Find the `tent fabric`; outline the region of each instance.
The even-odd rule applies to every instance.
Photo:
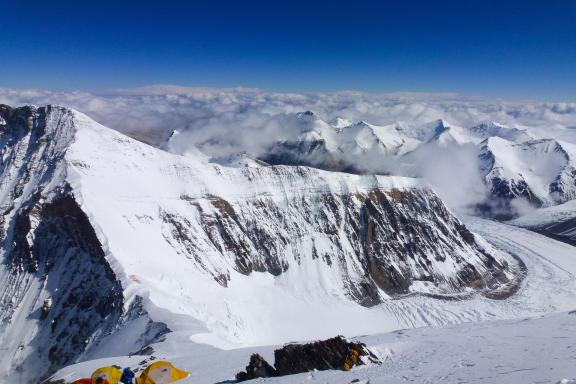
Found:
[[[84,379],[79,379],[71,383],[74,384],[94,384],[96,381],[96,379],[88,378],[82,378]],[[106,380],[105,380],[101,383],[104,384],[108,384],[110,383]]]
[[[168,384],[188,377],[189,373],[183,370],[181,370],[173,366],[172,363],[165,361],[159,361],[148,366],[136,380],[136,384]]]
[[[110,384],[117,384],[120,380],[122,375],[122,371],[118,367],[114,366],[107,366],[98,369],[94,371],[91,377],[92,379],[92,383],[96,383],[96,379],[101,378],[105,380]]]

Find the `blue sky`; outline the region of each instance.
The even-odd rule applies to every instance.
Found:
[[[371,92],[407,91],[450,91],[473,95],[509,98],[565,99],[576,100],[576,2],[571,0],[523,1],[337,1],[173,1],[67,1],[13,0],[2,5],[0,28],[0,87],[101,91],[154,84],[221,87],[245,86],[277,91],[317,92],[354,89]]]

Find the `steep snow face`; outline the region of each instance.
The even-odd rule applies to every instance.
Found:
[[[486,122],[474,126],[469,129],[470,133],[482,141],[491,137],[497,137],[518,143],[528,141],[534,139],[525,129],[512,128],[493,122]]]
[[[93,219],[105,234],[108,246],[121,265],[130,265],[130,274],[138,281],[147,280],[152,287],[167,284],[165,277],[170,275],[175,286],[170,289],[183,290],[182,282],[197,274],[199,279],[211,279],[219,290],[256,272],[265,272],[281,281],[294,278],[301,287],[296,289],[320,295],[335,295],[367,305],[373,305],[390,296],[422,291],[435,294],[448,294],[462,292],[469,288],[489,289],[508,282],[510,277],[504,262],[495,258],[444,206],[434,193],[421,187],[414,179],[337,174],[309,168],[253,166],[234,168],[211,164],[193,157],[181,157],[162,152],[106,129],[79,114],[76,119],[78,130],[76,141],[68,152],[67,160],[76,165],[69,170],[70,182]],[[193,301],[203,299],[187,291]],[[165,262],[158,263],[159,254]]]
[[[165,316],[166,311],[184,316],[186,324],[211,335],[207,339],[251,344],[285,340],[282,332],[274,333],[272,325],[306,329],[298,311],[313,308],[326,319],[340,309],[372,306],[394,296],[409,294],[446,295],[480,292],[488,296],[506,294],[517,283],[514,266],[500,253],[465,228],[431,191],[409,178],[348,175],[298,167],[267,167],[255,162],[233,162],[234,168],[210,163],[201,156],[180,157],[151,147],[99,125],[83,114],[57,107],[11,109],[2,106],[2,181],[1,185],[2,239],[1,299],[3,322],[0,339],[5,350],[2,374],[22,370],[17,367],[31,363],[38,369],[12,378],[19,383],[81,358],[109,353],[128,354],[152,342],[169,329],[151,320],[165,321],[169,327],[180,327],[177,315]],[[125,343],[120,346],[108,340],[120,332]]]
[[[576,197],[576,170],[575,165],[576,147],[572,144],[550,139],[535,139],[524,129],[510,127],[493,122],[481,123],[468,128],[459,127],[442,119],[419,125],[399,123],[378,127],[362,121],[348,125],[341,119],[330,125],[309,112],[298,114],[296,119],[302,127],[302,134],[295,140],[281,140],[262,158],[270,163],[291,165],[298,164],[310,165],[321,169],[340,170],[355,173],[372,173],[422,177],[437,189],[440,194],[457,208],[471,208],[494,217],[506,219],[519,215],[531,207],[561,203]],[[459,165],[467,169],[463,173],[472,174],[460,181],[464,184],[463,189],[472,192],[470,198],[460,196],[457,202],[452,202],[454,181],[451,175],[458,175]]]
[[[101,246],[88,219],[71,195],[65,183],[66,171],[65,153],[73,141],[73,112],[60,108],[41,108],[27,107],[16,109],[0,106],[2,121],[0,128],[1,156],[0,210],[1,257],[0,278],[0,381],[5,381],[7,373],[16,372],[12,377],[15,382],[36,382],[38,376],[72,362],[94,343],[118,321],[122,302],[121,288],[106,260]]]
[[[302,132],[295,140],[282,140],[263,157],[264,160],[273,164],[294,164],[311,165],[322,169],[351,171],[356,172],[368,172],[377,170],[381,173],[383,168],[382,164],[374,163],[391,156],[398,156],[414,150],[421,142],[417,139],[410,137],[403,133],[403,126],[399,123],[383,126],[376,126],[363,121],[352,123],[344,119],[338,119],[331,125],[323,121],[311,112],[297,114],[296,119],[301,128]]]
[[[451,124],[444,120],[440,119],[416,128],[416,131],[424,143],[435,143],[441,146],[445,146],[461,144],[472,141],[472,139],[466,131],[462,128]]]
[[[576,152],[573,145],[550,139],[531,140],[520,143],[516,143],[497,137],[491,137],[482,143],[481,149],[482,173],[491,189],[494,196],[505,200],[509,200],[519,197],[536,206],[547,205],[564,202],[576,198]]]

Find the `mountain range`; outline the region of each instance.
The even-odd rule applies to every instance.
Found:
[[[436,157],[449,156],[457,168],[460,157],[456,150],[462,148],[477,159],[476,170],[478,178],[484,183],[485,193],[471,204],[477,212],[500,219],[513,218],[525,212],[522,207],[540,208],[565,202],[576,198],[576,145],[551,138],[534,138],[526,130],[493,123],[482,123],[466,128],[459,127],[442,120],[416,125],[399,122],[384,126],[377,126],[362,121],[354,123],[341,119],[330,124],[308,111],[294,116],[301,127],[301,132],[296,139],[288,140],[281,139],[260,158],[271,164],[306,165],[323,169],[364,174],[376,173],[421,177],[422,162],[433,164]]]
[[[540,286],[539,296],[573,289],[566,271],[548,267],[543,269],[558,278],[549,282],[540,270],[541,260],[520,248],[522,236],[532,236],[562,257],[570,250],[535,233],[510,230],[476,219],[460,220],[431,187],[411,173],[408,164],[429,148],[448,151],[460,145],[475,150],[479,171],[490,193],[487,202],[513,216],[519,200],[535,207],[565,202],[575,197],[574,146],[552,139],[535,139],[523,130],[490,123],[463,129],[441,120],[419,126],[402,123],[380,126],[340,119],[329,124],[307,111],[294,116],[302,131],[296,140],[280,140],[259,158],[243,154],[216,159],[194,150],[182,156],[146,144],[101,125],[78,111],[58,106],[1,107],[0,112],[0,232],[1,236],[0,295],[0,380],[17,383],[36,382],[71,364],[113,357],[156,353],[181,356],[184,346],[205,344],[225,349],[327,337],[339,332],[354,336],[422,326],[511,318],[543,312],[543,304],[566,310],[573,302],[550,298],[533,303],[533,287]],[[508,243],[495,234],[511,232]]]

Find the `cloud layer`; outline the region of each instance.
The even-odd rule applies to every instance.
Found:
[[[364,120],[377,125],[384,125],[400,121],[410,125],[418,125],[442,118],[453,124],[465,127],[486,121],[493,121],[515,127],[527,129],[535,137],[551,137],[576,143],[576,103],[509,102],[467,98],[452,94],[403,93],[387,94],[373,94],[350,92],[305,94],[289,93],[273,93],[243,88],[223,89],[190,88],[174,86],[152,86],[143,88],[115,90],[107,94],[93,94],[85,92],[56,92],[45,90],[28,90],[0,89],[0,102],[14,106],[26,104],[57,104],[71,107],[83,112],[105,125],[155,144],[160,144],[176,129],[180,134],[171,142],[170,151],[183,154],[198,147],[210,156],[223,156],[243,152],[256,156],[261,155],[280,138],[291,139],[299,133],[299,127],[294,124],[293,114],[310,109],[325,121],[334,121],[338,116],[353,121]],[[478,200],[485,194],[481,181],[473,170],[477,168],[475,151],[462,147],[458,153],[443,154],[435,152],[418,162],[421,172],[451,206],[456,207]],[[454,179],[460,180],[458,185],[454,185]]]
[[[206,148],[220,152],[244,150],[250,152],[258,152],[261,145],[267,145],[269,140],[294,135],[284,116],[309,109],[328,121],[341,117],[353,120],[363,120],[379,125],[402,121],[412,124],[421,124],[441,118],[459,126],[470,126],[481,121],[493,121],[514,126],[527,128],[537,137],[552,137],[576,142],[576,103],[550,103],[493,101],[461,97],[454,94],[401,93],[391,94],[371,94],[355,92],[321,93],[314,94],[272,93],[243,88],[229,89],[191,88],[173,86],[151,86],[142,88],[118,90],[105,94],[93,94],[85,92],[56,92],[45,90],[19,90],[0,88],[0,103],[12,105],[32,104],[41,105],[50,103],[68,106],[83,112],[105,125],[125,133],[149,135],[157,139],[168,136],[173,130],[190,133],[182,136],[181,150],[190,145],[209,142],[219,142],[218,146]]]

